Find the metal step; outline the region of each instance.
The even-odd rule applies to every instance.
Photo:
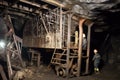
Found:
[[[58,53],[54,53],[55,56],[55,54],[60,55],[68,55],[66,54]]]
[[[82,56],[82,58],[88,58],[88,56]]]
[[[69,56],[69,58],[78,58],[78,56]]]
[[[54,58],[51,60],[56,60],[63,61],[67,61],[64,59]]]
[[[62,67],[66,68],[68,66],[65,64],[55,62],[51,62],[52,64],[61,66]]]

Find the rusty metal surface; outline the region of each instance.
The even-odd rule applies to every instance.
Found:
[[[86,72],[88,72],[89,57],[90,45],[90,29],[88,28],[89,31],[87,31],[88,34],[87,39],[88,43],[86,44],[87,46],[86,57],[82,56],[82,54],[83,46],[82,48],[83,42],[83,22],[84,24],[84,21],[87,26],[88,27],[92,26],[90,20],[86,21],[86,19],[80,19],[79,24],[79,30],[76,29],[77,25],[78,25],[77,22],[72,19],[72,14],[68,12],[67,14],[62,14],[62,9],[56,8],[58,9],[53,10],[53,13],[52,11],[47,13],[41,13],[37,18],[33,19],[33,23],[32,21],[27,22],[30,24],[26,24],[24,31],[24,33],[23,42],[25,47],[43,48],[51,48],[55,49],[51,60],[51,64],[56,65],[54,66],[59,65],[61,69],[62,68],[64,67],[63,74],[65,70],[65,75],[69,75],[69,71],[72,74],[79,76],[80,76],[81,70],[80,72],[81,66],[82,66],[81,61],[83,57],[86,58]],[[56,50],[58,49],[66,49],[67,51],[64,55],[66,55],[66,58],[64,59],[62,59],[63,55],[62,56],[60,52],[60,56],[56,55]],[[77,58],[77,63],[74,63],[73,65],[71,57],[72,57],[74,61],[74,59]],[[73,51],[75,55],[74,56],[69,54],[72,54],[70,50],[74,50]],[[65,64],[62,64],[61,61],[65,61]],[[32,24],[29,23],[31,22]]]
[[[78,47],[79,45],[78,52],[78,63],[77,76],[80,76],[80,74],[81,70],[80,72],[81,67],[81,63],[82,55],[82,44],[83,32],[83,24],[86,19],[80,19],[79,24],[79,43]]]
[[[86,61],[86,66],[85,73],[88,74],[89,72],[89,61],[90,51],[90,47],[91,35],[91,27],[92,27],[94,23],[92,22],[91,21],[88,25],[88,33],[87,42],[88,40],[87,45],[87,57],[88,57]]]
[[[50,11],[43,13],[44,12],[39,13],[41,14],[35,17],[31,20],[26,23],[25,28],[23,34],[23,46],[27,47],[31,47],[46,48],[63,48],[67,46],[67,39],[68,25],[67,27],[68,23],[67,21],[68,17],[67,14],[63,14],[63,10],[61,8],[57,8],[53,10],[50,10]],[[72,19],[71,35],[74,35],[76,26],[77,26],[77,22],[73,20]],[[73,41],[69,44],[71,44],[71,47],[75,47],[74,46],[75,41]]]
[[[66,74],[68,77],[69,71],[70,59],[70,48],[71,36],[71,21],[73,14],[68,14],[68,27],[67,40],[67,64],[66,62],[67,66],[66,70]]]

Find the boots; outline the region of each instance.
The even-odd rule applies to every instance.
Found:
[[[94,68],[94,72],[96,73],[99,73],[99,68]]]

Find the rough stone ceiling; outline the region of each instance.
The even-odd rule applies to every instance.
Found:
[[[120,25],[118,21],[120,20],[119,17],[120,19],[120,0],[42,0],[42,1],[53,4],[60,6],[63,6],[61,7],[66,8],[70,10],[78,16],[93,20],[95,23],[97,27],[94,27],[99,29],[97,30],[104,31],[108,30],[111,27],[112,30],[109,31],[113,31],[113,29],[115,33],[117,28],[118,31],[120,28],[118,30],[118,25]]]
[[[82,17],[93,20],[97,25],[98,26],[103,29],[105,29],[109,28],[105,26],[110,26],[106,24],[109,24],[115,26],[112,24],[118,24],[119,26],[119,23],[117,19],[119,19],[120,13],[120,0],[2,0],[2,3],[0,0],[0,8],[2,13],[3,11],[3,10],[7,8],[7,9],[11,10],[10,13],[12,14],[16,14],[21,16],[28,17],[28,14],[31,15],[38,13],[43,9],[45,10],[49,10],[58,7],[56,6],[60,6],[62,7],[66,10],[70,10],[71,11],[75,14],[80,17]],[[8,4],[5,3],[8,2]],[[27,16],[26,15],[27,13]],[[115,20],[112,20],[113,19]]]
[[[47,5],[47,3],[52,5],[56,5],[56,7],[58,6],[62,6],[64,8],[72,10],[73,12],[81,15],[85,15],[87,18],[87,16],[90,17],[95,14],[98,14],[99,12],[95,10],[105,10],[113,12],[118,11],[120,11],[120,8],[116,8],[112,9],[114,7],[119,4],[120,4],[120,0],[0,0],[0,2],[3,1],[11,2],[12,4],[9,5],[13,5],[17,3],[24,3],[22,4],[26,3],[26,5],[29,4],[29,5],[39,7],[44,4],[45,6],[45,2]]]
[[[120,0],[41,0],[49,3],[59,4],[58,5],[68,9],[70,9],[75,13],[83,17],[93,19],[97,17],[95,16],[99,17],[98,16],[97,14],[101,13],[98,11],[106,11],[104,10],[112,12],[120,11],[120,8],[118,8],[114,9],[116,8],[112,9],[112,8],[119,4],[120,4]]]
[[[23,4],[23,5],[28,7],[28,5],[32,7],[36,10],[37,9],[39,10],[41,7],[41,5],[43,9],[43,7],[45,8],[46,6],[47,10],[49,6],[47,5],[50,4],[54,6],[55,4],[56,8],[58,6],[60,6],[68,10],[70,10],[74,13],[80,16],[80,17],[84,17],[90,19],[95,19],[99,17],[99,14],[101,14],[101,12],[105,11],[112,12],[116,12],[120,11],[120,7],[116,6],[120,4],[120,0],[2,0],[3,2],[5,1],[10,2],[9,6],[11,6],[11,7],[15,5],[16,4]]]

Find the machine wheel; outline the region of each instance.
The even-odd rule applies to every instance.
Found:
[[[77,74],[77,66],[78,65],[74,64],[71,69],[70,72],[70,73],[72,76],[76,76]]]
[[[59,66],[55,66],[55,68],[57,76],[66,77],[66,73],[64,68]]]

